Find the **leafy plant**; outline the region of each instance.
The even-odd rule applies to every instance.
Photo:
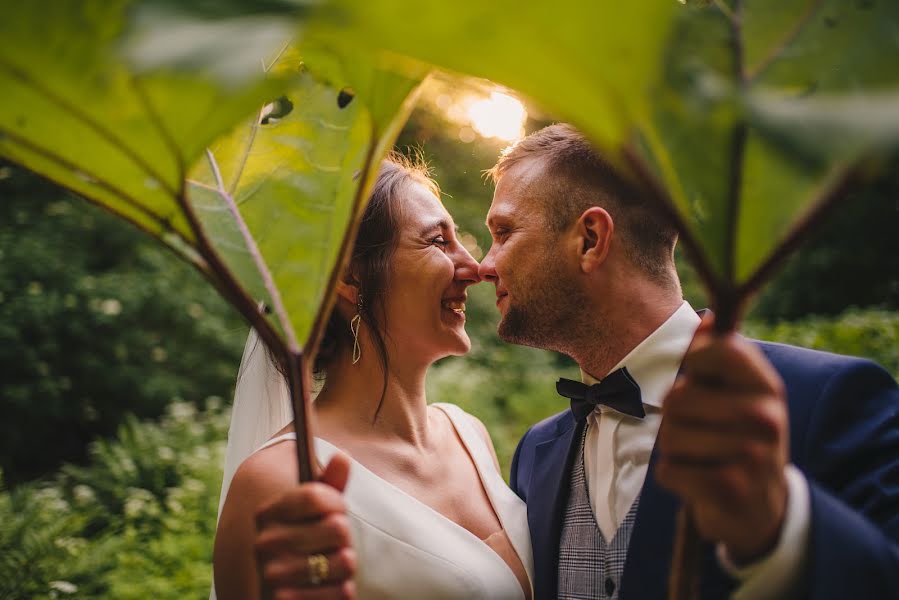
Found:
[[[173,403],[161,422],[139,422],[132,418],[121,427],[116,440],[96,442],[91,448],[91,462],[86,466],[66,466],[52,479],[18,486],[12,491],[0,490],[0,597],[11,600],[66,598],[177,598],[206,596],[210,587],[212,546],[221,465],[229,418],[219,399],[210,398],[206,410],[198,411],[192,403]]]
[[[9,8],[0,27],[0,84],[6,90],[0,104],[0,154],[81,194],[145,230],[195,266],[253,326],[285,368],[299,430],[304,429],[310,389],[303,376],[305,355],[313,354],[333,298],[330,290],[348,249],[375,170],[409,112],[408,97],[420,79],[414,74],[397,75],[362,57],[342,55],[308,42],[303,59],[288,46],[283,27],[270,19],[234,32],[226,41],[275,38],[251,49],[268,48],[255,75],[228,66],[209,58],[208,47],[192,46],[206,56],[187,71],[156,65],[145,54],[137,67],[117,52],[129,3],[78,2],[70,0],[46,11],[30,3]],[[164,30],[138,31],[129,52],[141,56],[141,47],[158,48],[173,25],[169,21]],[[310,445],[297,445],[301,479],[311,478]],[[223,30],[214,24],[198,37],[215,46]],[[333,90],[307,74],[310,62],[323,79],[341,84]],[[255,109],[247,124],[234,127],[236,122]],[[260,311],[260,301],[271,310]]]
[[[0,167],[0,317],[0,391],[4,417],[0,424],[0,461],[7,483],[14,485],[56,469],[63,460],[79,462],[86,458],[85,446],[96,437],[113,435],[127,413],[143,418],[160,416],[172,399],[230,395],[246,330],[233,310],[194,271],[140,233],[122,226],[118,219],[20,168]]]

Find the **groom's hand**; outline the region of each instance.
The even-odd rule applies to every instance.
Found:
[[[708,315],[697,332],[684,361],[684,370],[663,403],[663,418],[659,436],[661,458],[655,474],[659,482],[678,495],[692,507],[700,534],[706,539],[723,543],[731,557],[738,562],[750,562],[768,553],[776,545],[784,520],[788,492],[785,469],[788,459],[788,416],[783,383],[771,364],[754,344],[734,333],[723,335],[712,332],[713,317]]]
[[[278,600],[301,600],[342,598],[353,598],[355,592],[352,580],[356,564],[342,492],[346,485],[350,464],[345,456],[337,454],[326,467],[320,481],[299,484],[260,509],[256,514],[257,532],[254,548],[261,581],[268,597]],[[324,566],[321,556],[328,562]]]

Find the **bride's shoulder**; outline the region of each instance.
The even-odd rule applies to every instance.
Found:
[[[297,482],[294,444],[284,442],[265,447],[249,456],[238,468],[230,484],[218,523],[214,546],[213,558],[216,588],[220,591],[226,589],[233,591],[228,597],[249,597],[249,590],[255,586],[255,569],[252,557],[252,550],[256,532],[256,515],[259,510],[289,490]]]
[[[271,445],[263,447],[249,456],[236,471],[228,493],[228,501],[233,497],[243,505],[257,505],[296,483],[296,457],[294,445],[295,441],[288,437]]]

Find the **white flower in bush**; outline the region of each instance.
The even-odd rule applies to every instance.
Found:
[[[186,490],[190,492],[199,493],[204,492],[206,488],[205,484],[201,481],[197,479],[192,478],[188,478],[183,481],[182,487]]]
[[[168,406],[169,413],[176,421],[187,421],[193,418],[196,413],[196,409],[194,405],[188,402],[178,401],[174,401]]]
[[[124,512],[126,517],[131,518],[136,518],[142,516],[154,516],[160,514],[160,508],[155,497],[150,491],[140,488],[129,488],[129,493],[124,505]]]
[[[50,589],[59,592],[66,594],[71,594],[76,593],[78,589],[77,585],[67,581],[50,581],[49,584]]]
[[[96,500],[96,495],[93,489],[87,485],[83,484],[79,484],[74,487],[72,493],[76,502],[80,504],[86,504]]]

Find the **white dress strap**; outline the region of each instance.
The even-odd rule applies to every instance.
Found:
[[[296,440],[297,438],[295,432],[289,432],[270,439],[261,446],[254,451],[254,453],[260,451],[283,441],[292,440]]]
[[[497,471],[492,452],[488,443],[484,438],[482,432],[477,429],[472,421],[472,417],[457,405],[446,403],[433,403],[432,406],[442,411],[449,419],[462,440],[479,470],[492,471]]]

